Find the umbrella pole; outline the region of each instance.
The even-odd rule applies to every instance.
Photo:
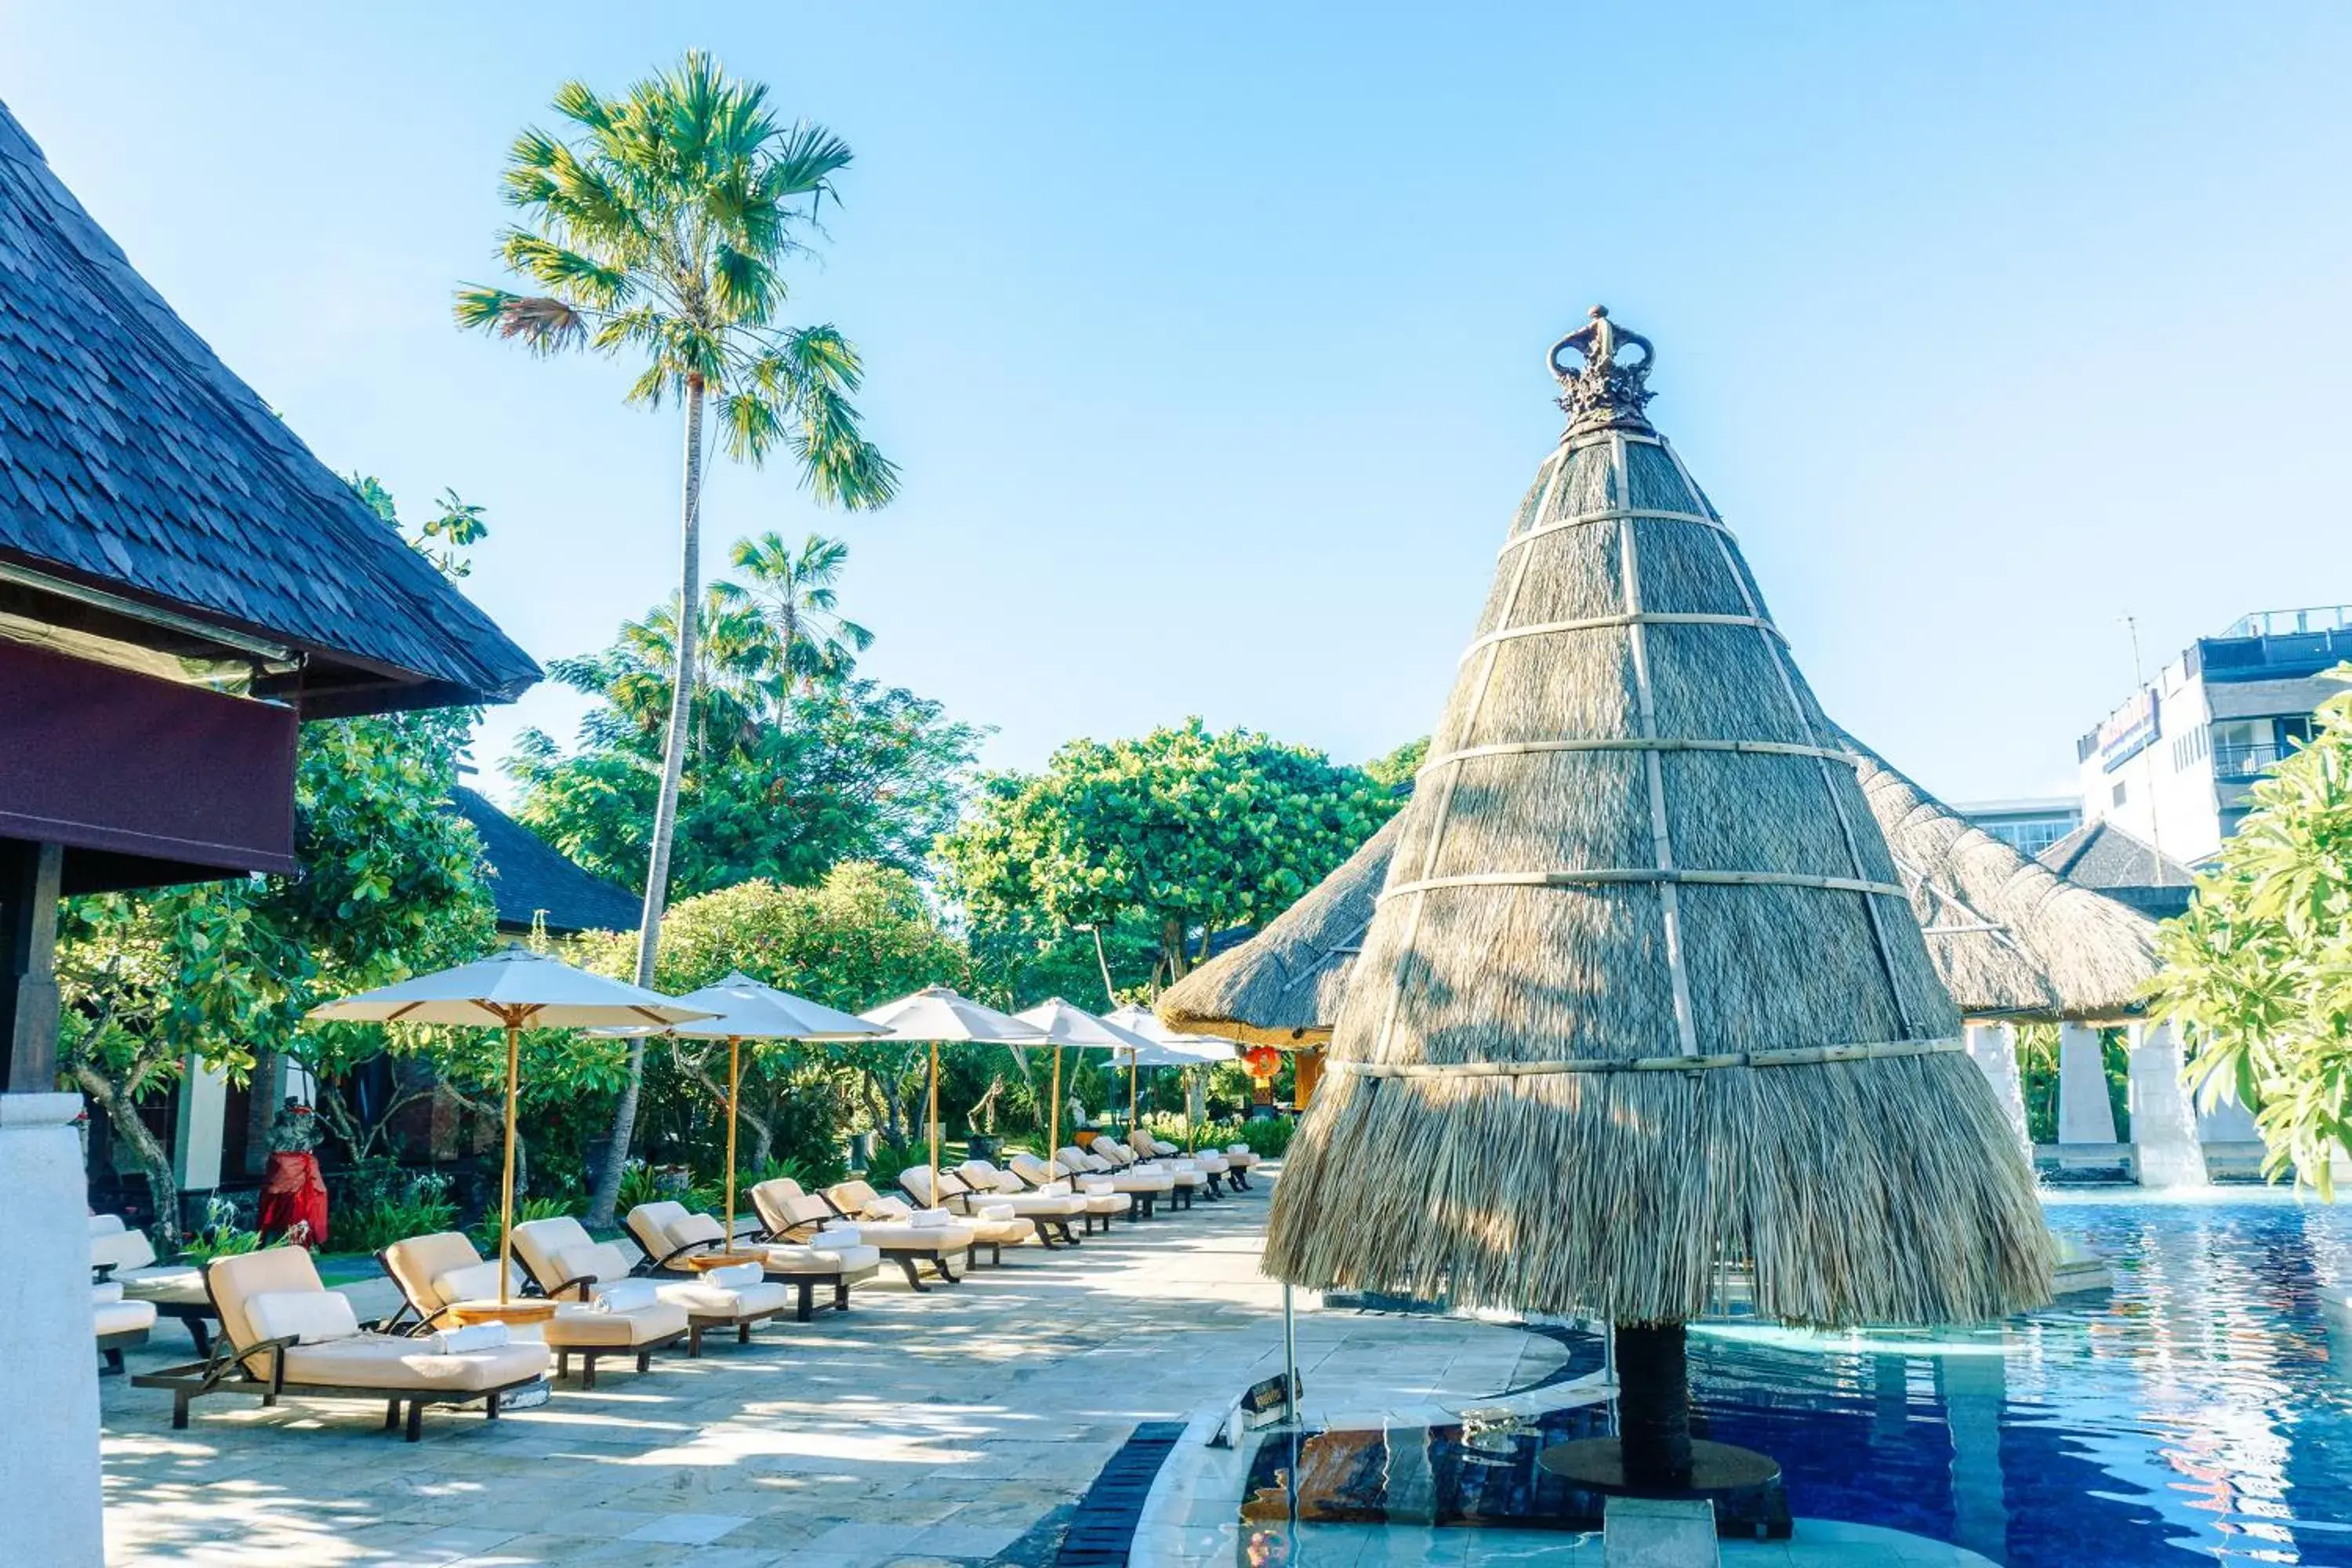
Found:
[[[730,1036],[729,1039],[730,1056],[730,1072],[728,1100],[729,1121],[727,1148],[727,1169],[725,1184],[725,1234],[721,1243],[721,1250],[732,1252],[736,1232],[734,1226],[736,1189],[738,1111],[740,1092],[740,1037]]]
[[[931,1206],[941,1206],[938,1184],[939,1174],[940,1131],[939,1115],[939,1043],[935,1040],[929,1043],[930,1070],[929,1110],[929,1185],[927,1202]]]
[[[1055,1044],[1052,1053],[1052,1086],[1049,1108],[1048,1148],[1045,1152],[1045,1160],[1049,1169],[1055,1168],[1058,1129],[1058,1104],[1060,1097],[1060,1045]]]
[[[507,1025],[507,1058],[505,1107],[505,1137],[501,1214],[499,1302],[503,1306],[509,1299],[518,1090],[520,1022],[510,1016]]]

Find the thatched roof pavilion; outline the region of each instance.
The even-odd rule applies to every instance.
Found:
[[[1570,424],[1520,507],[1415,795],[1394,825],[1391,866],[1336,1024],[1325,1085],[1304,1119],[1272,1212],[1265,1267],[1301,1286],[1445,1294],[1456,1303],[1575,1313],[1651,1332],[1706,1311],[1727,1265],[1751,1268],[1759,1314],[1802,1323],[1971,1321],[2046,1301],[2052,1247],[2014,1134],[1960,1042],[1961,1026],[1841,741],[1798,672],[1728,531],[1644,413],[1650,345],[1598,313],[1551,354]]]
[[[1971,1017],[2046,1022],[2110,1020],[2136,1015],[2144,1008],[2143,991],[2157,971],[2154,922],[2124,905],[2058,874],[1958,816],[1848,733],[1840,731],[1874,817],[1886,839],[1937,969],[1964,1014]]]
[[[2130,908],[2055,873],[1958,815],[1843,730],[1838,730],[1923,931],[1930,961],[1965,1016],[2025,1022],[2111,1020],[2138,1013],[2142,988],[2156,972],[2153,923]],[[1157,1011],[1171,1026],[1289,1049],[1315,1048],[1328,1040],[1402,827],[1394,817],[1354,855],[1264,930],[1191,973],[1160,997]]]

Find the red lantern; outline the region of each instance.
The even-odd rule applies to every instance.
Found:
[[[1261,1084],[1269,1081],[1280,1068],[1281,1053],[1273,1047],[1261,1045],[1251,1048],[1244,1054],[1243,1059],[1251,1077]]]

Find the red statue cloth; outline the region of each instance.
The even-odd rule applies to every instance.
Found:
[[[290,1230],[298,1224],[308,1225],[306,1242],[312,1249],[323,1247],[328,1237],[327,1193],[315,1152],[277,1152],[270,1154],[260,1194],[258,1228],[265,1242]]]

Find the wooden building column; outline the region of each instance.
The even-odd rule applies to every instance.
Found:
[[[5,1026],[5,1054],[0,1057],[0,1092],[48,1093],[56,1090],[60,996],[55,971],[55,947],[63,854],[61,846],[0,839],[0,1026]]]
[[[1324,1058],[1322,1047],[1297,1048],[1294,1054],[1294,1104],[1301,1112],[1307,1108],[1322,1074]]]

